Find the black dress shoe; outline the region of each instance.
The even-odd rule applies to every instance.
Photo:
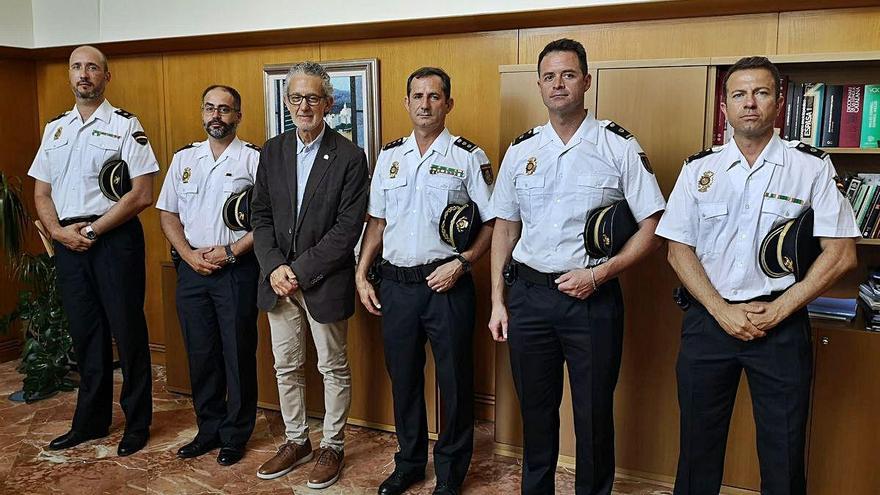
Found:
[[[81,433],[71,429],[70,431],[52,440],[48,446],[48,450],[60,450],[70,448],[90,440],[106,437],[108,433],[98,434],[91,434]]]
[[[117,450],[118,456],[129,456],[139,451],[146,445],[149,438],[149,431],[142,431],[140,432],[133,432],[124,434],[118,446]]]
[[[237,463],[244,457],[244,448],[229,446],[222,446],[217,458],[218,465],[229,466]]]
[[[196,439],[178,449],[177,456],[182,459],[198,457],[220,446],[219,439],[215,438],[207,441],[201,441]]]
[[[444,481],[438,481],[433,492],[433,495],[458,495],[459,491],[458,487],[453,486]]]
[[[380,486],[378,490],[378,495],[401,495],[412,485],[417,482],[424,480],[425,477],[424,472],[416,471],[405,471],[396,469]]]

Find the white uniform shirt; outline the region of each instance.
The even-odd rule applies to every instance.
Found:
[[[820,151],[798,150],[799,141],[785,141],[775,135],[750,168],[734,140],[710,152],[697,153],[685,163],[670,198],[668,207],[656,231],[658,235],[693,247],[711,282],[724,299],[743,301],[785,289],[795,282],[793,275],[775,279],[766,276],[759,267],[758,255],[761,243],[772,228],[800,215],[808,207],[814,208],[814,235],[818,237],[860,237],[851,206],[836,187],[834,169],[829,157]]]
[[[215,162],[208,141],[197,142],[180,149],[175,153],[164,181],[157,205],[158,209],[178,214],[188,243],[195,248],[229,245],[244,237],[246,231],[233,231],[226,226],[222,217],[222,209],[229,196],[253,185],[260,155],[258,147],[241,141],[237,136]]]
[[[40,147],[28,172],[29,176],[51,185],[51,196],[60,220],[83,216],[104,215],[115,203],[102,194],[98,180],[99,173],[104,163],[111,159],[121,159],[127,162],[131,178],[157,172],[159,167],[146,135],[136,116],[112,106],[106,98],[88,120],[84,123],[76,107],[51,121],[45,127]]]
[[[522,222],[522,233],[512,253],[513,259],[544,273],[565,272],[595,264],[601,260],[590,258],[584,246],[583,232],[588,211],[625,199],[638,222],[665,208],[665,201],[642,149],[634,137],[611,121],[599,121],[589,114],[567,144],[563,144],[550,123],[535,128],[519,137],[509,148],[503,160],[492,200],[493,210],[498,218]]]
[[[485,222],[494,218],[490,205],[492,175],[488,158],[482,149],[462,138],[453,135],[445,128],[424,155],[420,155],[414,134],[387,144],[380,153],[372,178],[368,212],[371,216],[387,220],[383,238],[383,257],[394,265],[405,267],[417,266],[456,255],[455,250],[440,239],[439,222],[442,211],[449,204],[463,204],[471,200],[477,204],[481,219]]]

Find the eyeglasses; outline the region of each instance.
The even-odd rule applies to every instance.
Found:
[[[239,109],[224,105],[215,106],[211,104],[205,104],[201,107],[204,115],[210,115],[217,111],[221,115],[225,116],[233,112],[238,112]]]
[[[315,106],[326,97],[313,94],[307,95],[302,95],[293,93],[295,94],[288,94],[287,98],[291,105],[300,105],[304,101],[310,106]]]

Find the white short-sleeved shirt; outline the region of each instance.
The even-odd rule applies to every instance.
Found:
[[[493,178],[488,158],[481,148],[463,138],[451,135],[445,128],[424,155],[420,154],[414,134],[386,144],[380,153],[372,178],[368,212],[371,216],[387,220],[383,238],[383,257],[394,265],[405,267],[415,266],[450,257],[456,254],[454,249],[442,241],[439,235],[439,222],[442,211],[449,204],[463,204],[471,200],[477,205],[481,218],[485,222],[494,218],[490,203]]]
[[[785,289],[795,282],[793,275],[775,279],[766,276],[759,267],[758,255],[761,243],[772,228],[799,215],[809,207],[814,209],[814,235],[818,237],[860,237],[851,206],[836,187],[834,169],[828,154],[795,141],[785,141],[774,135],[751,168],[733,139],[723,146],[692,155],[685,163],[670,198],[669,203],[656,231],[658,235],[693,247],[711,282],[722,297],[729,300],[742,301]]]
[[[515,140],[504,157],[492,199],[493,210],[498,218],[522,222],[522,233],[512,253],[513,259],[540,271],[549,273],[564,272],[596,264],[602,260],[590,258],[584,246],[583,232],[588,211],[625,199],[638,222],[665,208],[665,202],[647,158],[635,138],[627,131],[611,121],[600,121],[588,114],[568,143],[564,144],[550,123],[532,129]]]
[[[156,208],[178,214],[187,240],[192,247],[197,248],[228,245],[242,238],[247,232],[230,230],[223,221],[222,209],[229,196],[253,185],[259,161],[260,150],[257,146],[241,141],[237,136],[215,161],[208,141],[196,142],[182,148],[175,153],[163,184]]]
[[[115,203],[103,195],[100,189],[98,177],[103,164],[110,159],[121,159],[127,162],[131,178],[157,172],[159,167],[144,130],[137,117],[126,111],[113,106],[105,99],[88,120],[84,123],[76,107],[50,121],[45,127],[40,147],[28,172],[29,176],[51,185],[51,196],[60,220],[77,217],[104,215]]]

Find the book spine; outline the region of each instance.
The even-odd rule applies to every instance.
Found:
[[[792,127],[790,138],[792,140],[799,140],[801,137],[801,119],[803,111],[803,104],[804,84],[795,84],[794,87]]]
[[[810,91],[813,98],[813,111],[811,115],[810,129],[812,133],[809,142],[803,141],[807,144],[817,147],[821,146],[821,142],[820,138],[824,109],[825,87],[824,83],[816,83]]]
[[[811,91],[815,83],[803,83],[804,94],[803,92],[799,129],[800,127],[800,140],[807,144],[811,144],[813,132],[812,125],[812,118],[815,106],[815,97]]]
[[[865,148],[878,148],[880,140],[880,84],[866,85],[864,91],[864,100],[861,132],[860,147]]]
[[[839,144],[839,138],[840,134],[839,130],[841,114],[841,103],[843,87],[839,85],[826,85],[824,109],[822,123],[821,142],[821,146],[826,147],[837,147]]]
[[[786,114],[785,108],[781,108],[777,115],[774,124],[774,129],[777,134],[778,135],[782,136],[784,131]],[[788,76],[780,76],[780,78],[777,82],[777,86],[780,90],[780,95],[783,99],[785,101],[788,85]]]
[[[848,85],[844,87],[843,100],[839,131],[840,129],[839,147],[851,147],[856,148],[860,146],[863,102],[864,86],[860,85]]]
[[[862,179],[857,177],[853,177],[850,181],[846,194],[846,198],[852,206],[854,204],[856,195],[859,189],[859,187],[862,183]]]
[[[866,216],[865,224],[862,230],[863,237],[870,238],[874,230],[875,224],[877,223],[878,213],[880,213],[880,194],[875,194],[872,204],[869,208],[869,212]]]
[[[793,102],[796,84],[790,81],[787,86],[785,101],[785,122],[782,137],[785,140],[791,140],[793,126],[794,110],[794,102]]]
[[[863,201],[857,213],[857,224],[861,231],[864,227],[865,219],[867,214],[874,202],[874,196],[876,195],[877,187],[876,185],[869,185]]]
[[[725,129],[727,122],[724,114],[721,109],[721,104],[724,100],[723,82],[727,72],[719,70],[716,77],[715,98],[715,109],[713,129],[713,145],[720,145],[724,144]]]

